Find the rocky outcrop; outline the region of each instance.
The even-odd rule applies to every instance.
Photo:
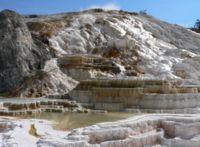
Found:
[[[62,94],[68,92],[76,86],[76,83],[82,80],[97,78],[125,78],[140,77],[164,79],[184,79],[194,84],[199,84],[199,70],[198,66],[200,49],[199,50],[200,35],[196,33],[179,26],[170,24],[156,19],[151,16],[143,14],[132,13],[121,11],[106,11],[97,9],[74,13],[66,13],[51,15],[33,15],[21,16],[13,11],[5,10],[0,13],[0,63],[0,92],[14,91],[15,95],[36,97],[45,96],[49,94]],[[45,68],[46,64],[50,64],[54,59],[56,63],[56,70],[49,72]]]
[[[28,77],[31,72],[34,71],[41,69],[43,67],[45,60],[46,60],[51,57],[47,50],[44,46],[37,46],[32,38],[31,33],[30,33],[28,28],[23,17],[18,14],[14,12],[9,10],[5,10],[5,11],[0,12],[0,66],[0,92],[9,91],[11,91],[16,88],[25,81],[25,78]]]
[[[121,76],[136,77],[152,77],[169,78],[198,79],[198,75],[196,72],[196,68],[195,64],[192,64],[192,69],[195,73],[191,76],[187,74],[184,74],[188,69],[182,67],[177,69],[178,64],[183,62],[186,67],[191,65],[188,62],[183,61],[195,57],[200,53],[199,47],[200,35],[177,25],[173,25],[156,19],[150,16],[142,14],[123,12],[125,11],[109,11],[89,10],[78,13],[59,14],[50,16],[39,16],[35,18],[28,18],[27,20],[29,24],[36,22],[52,24],[54,27],[50,30],[54,31],[56,27],[55,21],[63,24],[61,30],[49,36],[49,45],[55,54],[62,57],[65,54],[89,54],[101,56],[116,63],[125,70]],[[44,31],[37,30],[31,27],[30,28],[31,32],[40,34]],[[85,71],[79,70],[80,74],[85,74]],[[114,77],[119,76],[116,73]],[[51,27],[47,27],[48,31]]]
[[[38,29],[43,31],[39,35],[30,32],[28,26],[27,28],[26,20],[24,17],[14,12],[9,10],[5,10],[0,13],[0,34],[1,38],[0,43],[0,63],[1,61],[0,70],[0,92],[8,92],[12,95],[24,97],[40,97],[48,95],[57,94],[64,94],[73,89],[77,82],[62,72],[57,64],[57,60],[52,58],[53,55],[49,47],[47,42],[43,39],[49,35],[44,30],[48,31],[48,27],[54,27],[43,24],[37,23],[32,25],[28,24],[31,29],[36,31]],[[35,27],[39,24],[39,27]]]
[[[79,81],[83,80],[90,79],[97,77],[101,78],[106,77],[112,77],[123,72],[122,69],[120,69],[119,65],[113,61],[99,56],[85,55],[67,55],[63,57],[61,57],[58,59],[58,63],[63,72],[70,76],[71,77]]]
[[[51,95],[63,95],[67,93],[73,89],[74,88],[75,88],[78,83],[78,82],[73,79],[62,72],[57,62],[57,59],[52,58],[52,59],[47,61],[45,64],[44,68],[39,71],[34,73],[33,75],[29,76],[26,80],[16,92],[20,97],[39,97]]]

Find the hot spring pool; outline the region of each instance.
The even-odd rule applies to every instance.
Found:
[[[63,130],[69,130],[77,128],[84,127],[96,124],[96,123],[105,122],[115,121],[128,118],[129,117],[134,116],[137,114],[129,113],[117,113],[119,112],[111,113],[46,113],[46,112],[44,113],[32,115],[25,116],[21,117],[24,118],[31,119],[29,118],[39,119],[43,119],[53,121],[55,122],[54,128],[56,129]]]

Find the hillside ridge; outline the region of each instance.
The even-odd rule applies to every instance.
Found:
[[[180,26],[161,21],[148,15],[131,12],[120,11],[114,10],[106,11],[99,9],[94,9],[81,12],[73,12],[50,15],[20,15],[13,11],[5,10],[0,12],[0,35],[2,38],[0,41],[0,59],[2,64],[0,66],[0,92],[8,92],[18,96],[33,97],[38,97],[55,94],[65,94],[75,87],[78,82],[82,80],[97,78],[140,78],[177,79],[181,79],[187,84],[199,84],[200,70],[198,66],[200,62],[200,35]]]

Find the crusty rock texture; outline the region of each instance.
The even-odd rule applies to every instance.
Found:
[[[199,84],[200,70],[199,66],[200,40],[200,35],[177,25],[173,25],[156,19],[148,15],[121,11],[95,9],[73,13],[66,13],[51,15],[35,15],[21,16],[13,11],[5,10],[0,13],[0,92],[9,92],[14,90],[15,95],[19,95],[22,93],[28,93],[31,88],[38,90],[32,87],[41,87],[41,82],[34,80],[29,80],[42,74],[47,75],[44,69],[45,65],[55,58],[60,72],[48,73],[49,77],[53,77],[56,83],[46,84],[55,86],[48,87],[42,92],[35,93],[31,96],[39,95],[43,96],[50,92],[51,94],[55,92],[59,93],[59,88],[61,93],[69,91],[77,84],[68,80],[58,83],[61,73],[74,81],[78,81],[95,78],[144,77],[149,78],[172,79],[183,79],[190,82]],[[28,85],[36,85],[31,87],[24,86],[25,82]],[[74,62],[64,62],[72,60]],[[31,81],[35,82],[33,84],[29,83]],[[69,90],[62,91],[66,88]],[[29,96],[29,94],[24,95]]]
[[[65,54],[82,54],[87,54],[97,55],[109,59],[121,67],[122,71],[121,76],[128,76],[153,77],[167,78],[198,79],[199,75],[197,71],[199,70],[196,64],[198,64],[199,47],[200,35],[177,25],[173,25],[156,19],[150,16],[142,14],[124,12],[122,11],[108,11],[91,10],[78,13],[61,14],[49,16],[40,16],[33,18],[27,18],[31,32],[40,36],[44,36],[49,40],[48,44],[56,55],[56,56],[61,57]],[[48,33],[40,29],[35,29],[38,24],[35,22],[48,23],[47,31],[49,29],[49,35],[44,35]],[[188,69],[192,61],[192,67],[193,74],[188,74]],[[59,22],[63,25],[59,27],[59,31],[55,32],[56,24]],[[111,76],[115,77],[120,74],[111,74]]]
[[[39,72],[38,72],[28,79],[23,85],[24,86],[20,89],[21,91],[20,97],[40,97],[50,95],[63,95],[67,93],[71,90],[77,85],[77,81],[73,80],[73,79],[62,72],[57,64],[57,60],[55,59],[51,59],[46,62],[44,69],[43,69]]]
[[[14,12],[9,10],[5,10],[5,11],[0,12],[0,92],[12,90],[17,87],[24,82],[26,76],[27,78],[31,72],[34,71],[41,69],[44,63],[44,61],[50,58],[48,51],[42,46],[37,46],[34,42],[32,38],[31,34],[27,26],[23,17],[18,14]]]
[[[64,147],[62,146],[71,147],[145,147],[149,146],[154,147],[199,147],[200,141],[200,115],[186,115],[178,114],[174,115],[166,114],[152,114],[150,115],[135,116],[128,119],[115,122],[94,124],[96,125],[75,129],[71,131],[63,131],[55,130],[51,127],[52,123],[44,120],[31,119],[21,119],[1,118],[0,121],[1,130],[0,137],[0,146],[17,146],[26,147],[28,143],[30,147]],[[37,138],[32,136],[28,133],[30,129],[31,124],[35,124],[38,134],[42,136]]]
[[[98,124],[84,128],[76,129],[71,132],[63,139],[58,141],[58,140],[50,138],[46,138],[40,139],[37,143],[42,146],[62,146],[83,147],[81,146],[88,147],[143,147],[147,146],[164,147],[199,147],[200,141],[200,137],[199,135],[200,131],[199,127],[200,125],[199,121],[200,119],[199,115],[162,115],[158,114],[156,115],[150,115],[138,116],[117,122],[105,123]]]
[[[77,82],[62,72],[60,70],[57,64],[57,60],[52,59],[53,55],[49,49],[49,48],[42,39],[35,35],[30,32],[27,26],[26,21],[24,17],[12,11],[8,10],[5,10],[0,13],[0,37],[1,35],[0,44],[0,92],[10,92],[15,95],[25,97],[39,97],[47,95],[58,94],[65,94],[75,86]]]

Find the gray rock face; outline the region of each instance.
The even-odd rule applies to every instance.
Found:
[[[0,63],[0,92],[8,91],[22,84],[26,76],[27,76],[34,70],[40,69],[42,67],[43,63],[49,56],[48,52],[42,46],[38,47],[36,45],[34,42],[23,17],[16,13],[12,11],[8,10],[3,10],[5,11],[0,12]]]

